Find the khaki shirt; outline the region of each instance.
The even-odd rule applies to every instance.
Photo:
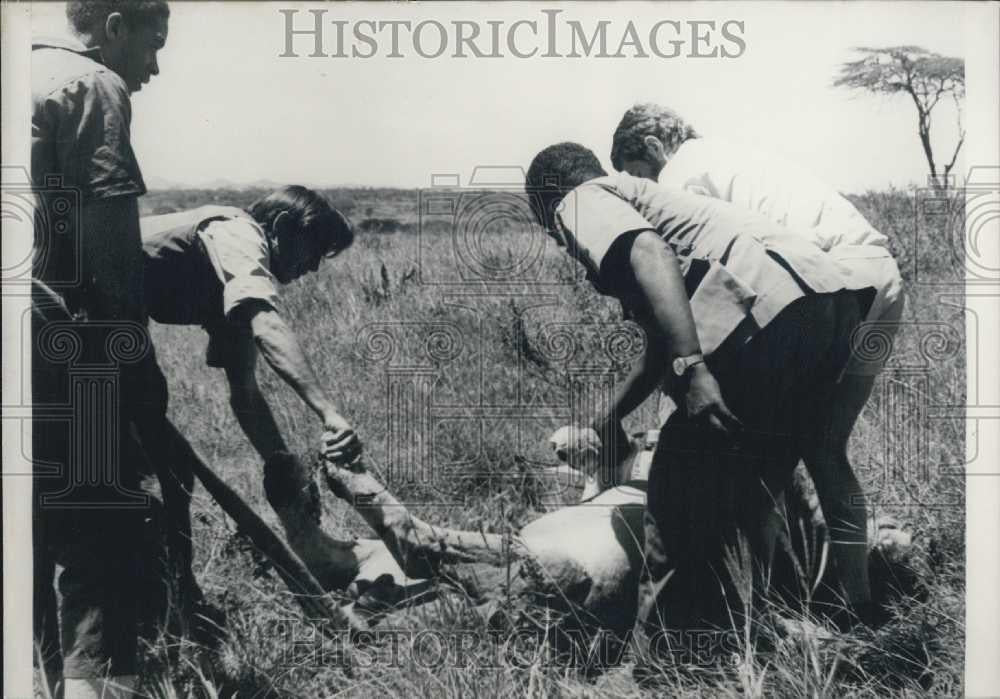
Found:
[[[688,283],[691,307],[703,353],[713,353],[737,328],[750,336],[771,322],[786,306],[807,293],[831,293],[847,289],[869,289],[865,297],[869,302],[873,293],[868,282],[856,276],[803,236],[796,236],[764,217],[719,200],[661,186],[623,173],[590,180],[567,194],[556,211],[557,229],[569,251],[588,268],[589,275],[600,284],[601,262],[618,236],[635,231],[653,230],[675,251]],[[701,260],[709,263],[691,291],[692,261]]]
[[[252,340],[247,324],[234,322],[234,311],[251,302],[261,302],[276,310],[280,309],[277,282],[271,270],[271,254],[263,229],[244,211],[234,207],[207,206],[169,215],[146,217],[140,220],[146,275],[146,301],[150,316],[156,321],[169,324],[203,325],[210,337],[207,360],[209,366],[224,366],[236,343],[248,342]]]

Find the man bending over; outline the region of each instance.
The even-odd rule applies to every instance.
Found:
[[[625,174],[607,177],[594,154],[578,144],[564,143],[541,150],[529,168],[526,186],[537,219],[566,251],[584,265],[598,292],[616,297],[646,332],[646,350],[606,406],[600,406],[590,426],[601,436],[607,450],[624,444],[620,421],[669,376],[666,387],[679,406],[662,427],[650,471],[644,529],[645,566],[640,579],[638,629],[644,631],[704,628],[703,624],[729,626],[743,591],[728,564],[727,554],[744,536],[752,552],[753,572],[758,591],[771,554],[767,523],[775,498],[800,457],[817,412],[829,400],[848,361],[851,336],[875,293],[813,244],[775,229],[765,245],[752,233],[776,227],[766,219],[724,202],[671,189]]]
[[[800,168],[771,155],[743,149],[713,138],[703,138],[673,110],[654,104],[639,104],[626,111],[614,134],[611,157],[615,169],[658,182],[661,186],[680,189],[726,201],[759,213],[787,228],[752,233],[764,241],[775,230],[805,237],[847,267],[854,276],[874,287],[877,293],[860,332],[868,330],[884,338],[893,338],[902,314],[905,299],[899,270],[888,248],[888,239],[869,224],[853,205],[831,187]],[[867,361],[854,352],[845,375],[809,441],[804,458],[815,480],[834,547],[845,595],[855,611],[863,617],[870,602],[867,559],[865,498],[849,460],[847,448],[851,432],[872,391],[875,378],[887,357]],[[854,347],[866,346],[860,336],[854,340]]]

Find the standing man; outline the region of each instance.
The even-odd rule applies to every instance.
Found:
[[[564,143],[541,150],[529,168],[526,186],[537,219],[566,251],[583,264],[598,291],[616,297],[647,334],[645,352],[591,424],[608,450],[625,444],[620,421],[669,376],[667,388],[679,406],[662,427],[650,471],[644,525],[645,565],[640,577],[637,629],[662,640],[662,629],[692,630],[707,624],[726,627],[745,610],[739,603],[745,591],[731,569],[726,550],[739,550],[741,534],[750,545],[752,574],[758,591],[770,557],[767,521],[774,499],[797,462],[816,411],[831,396],[850,354],[850,337],[874,295],[813,244],[793,235],[785,235],[766,219],[724,202],[668,188],[625,174],[607,177],[594,154],[578,144]],[[757,238],[761,232],[769,234],[767,245]]]
[[[145,405],[140,398],[143,379],[155,366],[145,333],[142,263],[137,198],[147,191],[130,142],[131,95],[158,73],[157,54],[167,40],[169,9],[165,0],[75,0],[67,3],[68,35],[34,40],[32,50],[32,178],[41,200],[39,211],[56,211],[64,223],[57,227],[40,215],[35,224],[36,250],[34,276],[32,384],[36,409],[33,422],[35,631],[50,688],[61,684],[65,698],[131,696],[136,679],[138,611],[146,586],[141,532],[147,511],[138,492],[137,465],[126,456],[127,418],[158,407]],[[73,403],[64,352],[75,347],[77,363],[94,367],[120,366],[114,387]],[[78,406],[71,425],[45,418],[44,407],[68,403]],[[54,614],[54,565],[60,566],[58,620]],[[119,342],[124,337],[138,349],[130,359]],[[56,335],[72,339],[60,345]]]
[[[611,157],[615,169],[658,182],[661,186],[680,189],[726,201],[759,213],[814,243],[848,268],[853,275],[876,289],[876,297],[865,319],[877,345],[894,337],[905,301],[899,270],[888,248],[888,238],[873,228],[850,202],[832,188],[795,165],[776,158],[701,136],[673,110],[654,104],[639,104],[626,111],[614,134]],[[807,445],[804,460],[814,480],[829,531],[839,576],[848,603],[863,620],[867,616],[871,601],[867,559],[867,509],[863,490],[857,480],[847,454],[849,436],[872,391],[874,382],[886,359],[866,360],[854,352],[846,372]],[[865,347],[863,338],[855,338],[854,347]],[[756,233],[766,241],[767,232]]]

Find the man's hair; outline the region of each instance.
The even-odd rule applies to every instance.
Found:
[[[654,136],[663,143],[666,155],[671,155],[687,140],[700,137],[698,133],[675,112],[668,108],[650,103],[635,105],[626,111],[614,133],[611,154],[611,161],[616,170],[621,171],[625,160],[647,160],[648,151],[643,139],[647,136]]]
[[[547,147],[535,156],[527,172],[525,186],[535,218],[542,225],[548,228],[553,226],[554,210],[567,192],[589,180],[607,175],[593,151],[577,143],[565,142]]]
[[[270,235],[273,235],[273,224],[278,215],[283,212],[288,212],[291,224],[297,236],[304,236],[312,248],[323,255],[342,251],[350,246],[354,239],[353,229],[348,219],[331,205],[322,195],[308,188],[298,185],[290,185],[281,188],[253,202],[246,210]]]
[[[103,26],[109,15],[116,12],[121,14],[128,27],[148,26],[156,19],[169,19],[170,10],[166,0],[69,0],[66,4],[66,15],[72,28],[79,33],[91,32],[98,26]]]

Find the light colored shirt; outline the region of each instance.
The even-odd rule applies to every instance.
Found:
[[[622,173],[590,180],[568,193],[556,210],[557,229],[570,253],[583,263],[598,288],[612,286],[601,281],[602,262],[617,237],[635,231],[653,230],[675,251],[688,286],[691,306],[702,351],[709,355],[738,328],[751,335],[771,322],[783,308],[807,293],[830,293],[848,289],[869,289],[870,284],[852,276],[851,271],[830,257],[804,236],[796,236],[762,216],[723,201],[657,185],[652,182]],[[694,260],[707,261],[707,265],[693,265]]]
[[[271,255],[264,233],[258,224],[246,214],[230,218],[214,220],[199,232],[213,266],[223,283],[223,314],[228,318],[236,308],[250,301],[261,301],[275,309],[280,308],[276,279],[271,271]]]
[[[855,276],[863,279],[877,291],[866,320],[876,321],[902,301],[903,292],[902,279],[896,263],[888,249],[888,238],[876,230],[844,196],[800,167],[771,154],[765,154],[715,139],[703,137],[684,141],[659,174],[659,184],[726,201],[763,215],[772,221],[786,227],[787,231],[810,240],[850,269]]]
[[[772,221],[790,228],[802,235],[808,235],[822,249],[828,251],[840,245],[872,245],[887,247],[888,237],[876,231],[847,199],[800,167],[770,154],[765,154],[711,138],[696,138],[683,142],[658,175],[662,186],[684,189],[690,192],[730,202],[762,214]]]
[[[175,259],[182,250],[185,256],[205,255],[222,289],[221,303],[212,315],[228,319],[236,308],[251,301],[261,301],[275,309],[280,308],[276,279],[271,271],[271,254],[263,230],[245,211],[234,207],[206,206],[193,210],[159,216],[145,217],[140,220],[144,248],[147,258],[147,272],[152,266],[162,266],[167,273],[155,278],[166,277],[172,269],[176,277],[181,267]],[[184,239],[193,235],[199,239],[203,247],[188,249]],[[198,318],[197,322],[206,323],[208,319]],[[179,284],[184,285],[186,280],[180,279]]]
[[[251,342],[252,337],[246,322],[236,322],[234,311],[252,302],[261,302],[272,309],[280,310],[276,279],[271,271],[271,254],[263,230],[245,211],[232,207],[206,206],[195,210],[141,219],[146,276],[146,301],[150,316],[159,322],[175,324],[200,324],[211,336],[206,359],[210,366],[225,366],[229,358],[237,355],[236,344]]]

